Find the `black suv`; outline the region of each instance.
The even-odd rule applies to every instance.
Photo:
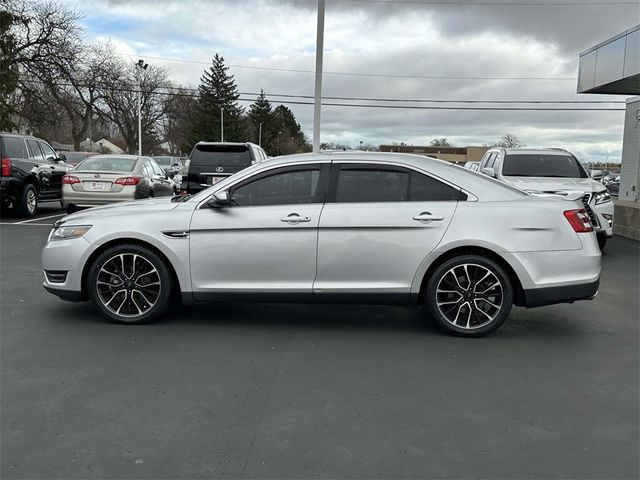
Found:
[[[255,163],[261,162],[267,158],[265,151],[259,146],[249,142],[244,143],[198,142],[193,148],[185,165],[182,177],[181,194],[194,194]]]
[[[0,132],[0,157],[1,161],[0,184],[0,206],[4,209],[11,205],[20,216],[31,217],[36,213],[38,201],[61,201],[62,176],[68,171],[68,165],[64,164],[65,156],[58,156],[51,146],[45,141],[32,136]]]

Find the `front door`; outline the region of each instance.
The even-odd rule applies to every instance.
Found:
[[[441,240],[454,214],[461,191],[430,176],[406,168],[372,164],[334,163],[329,189],[320,222],[318,240],[318,270],[314,288],[315,298],[319,301],[352,301],[357,297],[366,302],[383,303],[397,303],[408,302],[412,282],[420,264]]]
[[[193,290],[195,300],[215,300],[244,299],[248,294],[269,300],[283,300],[310,301],[312,297],[312,286],[316,273],[317,231],[328,174],[328,164],[316,164],[276,168],[255,175],[229,188],[231,207],[211,208],[204,204],[193,213],[190,230],[190,259]]]

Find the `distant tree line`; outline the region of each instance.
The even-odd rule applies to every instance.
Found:
[[[260,142],[269,155],[309,151],[311,147],[292,111],[283,104],[273,107],[263,92],[246,111],[240,104],[238,89],[221,56],[215,55],[210,66],[202,76],[197,90],[176,85],[169,80],[169,70],[153,64],[142,70],[133,60],[125,60],[113,53],[113,46],[108,42],[87,44],[79,24],[82,14],[53,0],[0,0],[0,131],[26,131],[50,140],[72,143],[77,151],[86,138],[119,138],[125,150],[135,154],[138,143],[138,101],[141,106],[143,149],[144,153],[160,153],[159,145],[166,144],[170,154],[186,154],[198,140],[217,141],[221,140],[221,114],[224,119],[224,141],[247,141]]]

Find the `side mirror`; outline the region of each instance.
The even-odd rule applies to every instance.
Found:
[[[215,192],[211,198],[207,203],[208,206],[212,208],[223,208],[229,206],[231,203],[228,191],[218,191],[220,192]]]
[[[173,179],[175,176],[175,172],[170,170],[165,172],[167,177],[168,178]]]
[[[494,168],[490,167],[486,167],[482,169],[482,173],[491,177],[496,178],[497,176],[495,171]]]
[[[65,154],[60,154],[58,158],[59,161],[65,163],[67,159]]]

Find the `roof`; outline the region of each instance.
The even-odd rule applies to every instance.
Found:
[[[493,147],[489,150],[502,150],[506,153],[513,154],[552,154],[563,155],[572,154],[568,151],[560,148],[513,148],[497,147]]]

